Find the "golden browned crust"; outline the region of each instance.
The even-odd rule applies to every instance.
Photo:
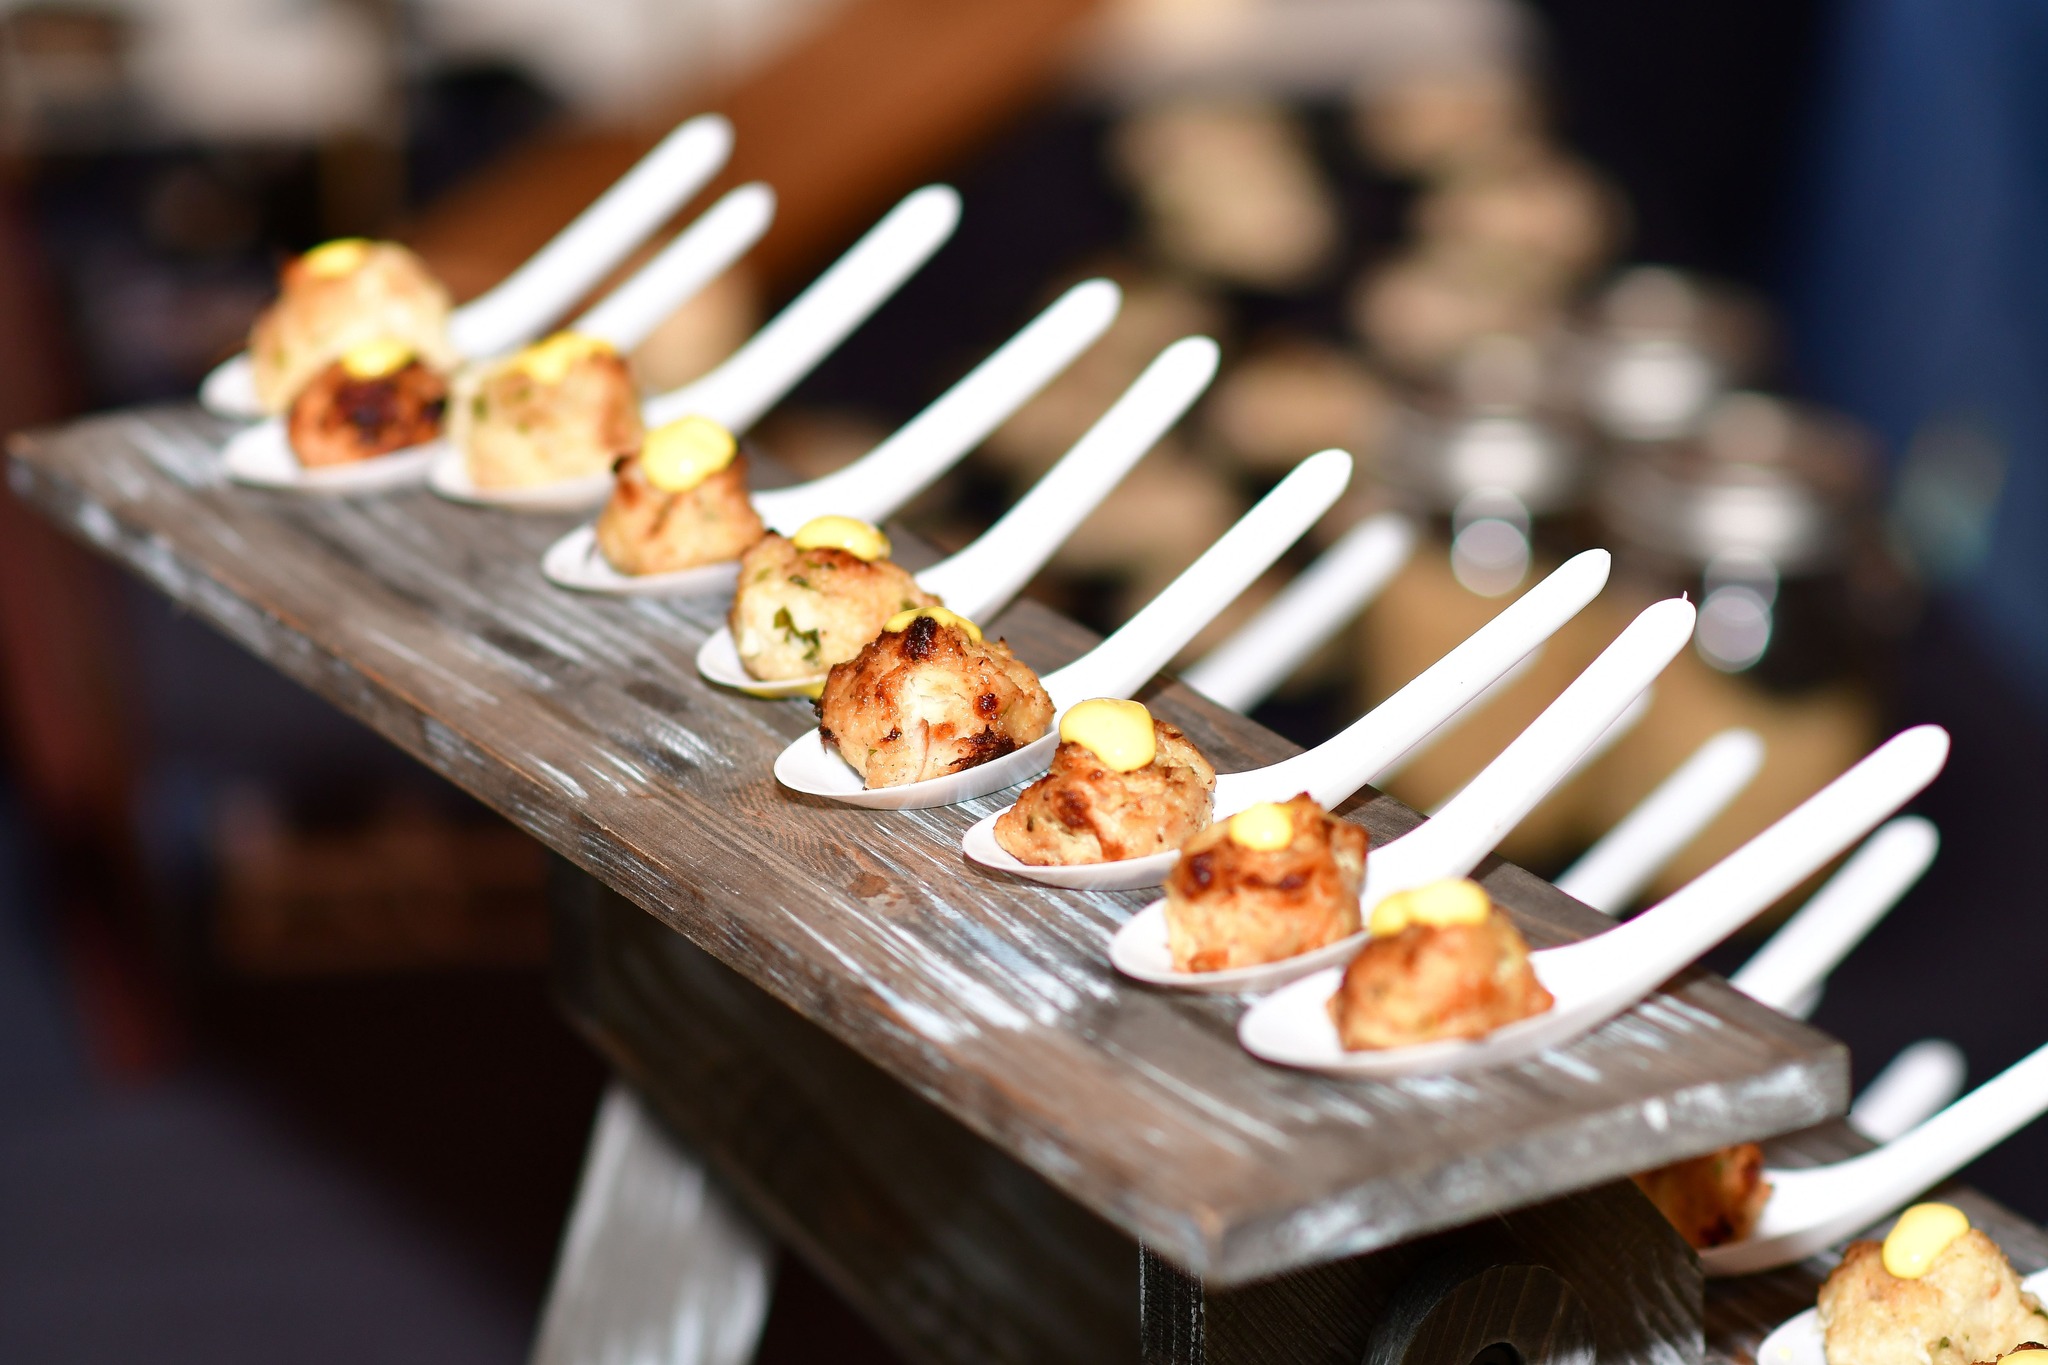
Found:
[[[281,415],[308,383],[353,346],[380,340],[394,340],[407,345],[430,366],[445,373],[453,370],[458,360],[446,336],[450,297],[416,254],[395,242],[370,243],[363,265],[342,276],[318,276],[294,258],[281,272],[281,295],[255,320],[249,342],[252,376],[259,401],[265,411]]]
[[[1881,1242],[1854,1241],[1819,1290],[1818,1305],[1828,1365],[1972,1365],[2007,1353],[2048,1332],[2048,1315],[2033,1296],[2025,1292],[2001,1249],[1980,1230],[1972,1228],[1936,1257],[1927,1274],[1919,1279],[1897,1279],[1883,1267]]]
[[[441,375],[415,360],[387,376],[373,379],[356,379],[338,362],[321,371],[292,402],[287,421],[288,441],[302,466],[323,467],[365,460],[432,440],[439,435],[449,387]]]
[[[1212,766],[1176,726],[1153,718],[1156,751],[1152,762],[1126,773],[1109,768],[1090,748],[1071,742],[1059,744],[1047,774],[1022,792],[1013,807],[998,818],[993,832],[998,844],[1021,861],[1036,865],[1068,865],[1138,858],[1175,849],[1210,823],[1216,777]]]
[[[684,492],[671,493],[654,486],[647,478],[637,451],[618,460],[614,490],[594,525],[597,544],[607,561],[620,572],[634,575],[664,573],[737,559],[765,535],[765,526],[749,498],[745,455],[738,455],[724,468]]]
[[[1349,965],[1329,1006],[1344,1047],[1351,1050],[1385,1049],[1448,1039],[1476,1039],[1506,1024],[1544,1012],[1555,1002],[1531,968],[1527,943],[1509,919],[1495,907],[1484,922],[1467,925],[1411,925],[1397,934],[1371,939]]]
[[[880,634],[891,617],[907,609],[940,605],[939,598],[921,589],[908,571],[886,559],[868,561],[837,547],[798,548],[779,534],[768,534],[742,557],[738,586],[727,621],[742,663],[753,677],[768,680],[803,678],[853,658]]]
[[[450,438],[464,453],[472,480],[481,488],[507,488],[537,486],[607,473],[619,457],[639,450],[644,433],[636,391],[625,361],[614,352],[600,351],[576,357],[558,383],[542,383],[514,360],[462,378],[449,417]]]
[[[975,641],[962,629],[921,615],[901,631],[883,633],[863,647],[855,658],[832,667],[818,704],[821,737],[859,771],[870,788],[901,785],[979,766],[1036,740],[1046,733],[1053,717],[1053,704],[1035,674],[1012,654],[1004,641]]]
[[[1770,1197],[1771,1187],[1762,1177],[1764,1166],[1762,1149],[1756,1143],[1744,1143],[1637,1174],[1632,1179],[1692,1246],[1701,1250],[1748,1238]]]
[[[1286,803],[1295,834],[1289,846],[1275,850],[1250,849],[1228,838],[1228,822],[1213,824],[1183,843],[1182,856],[1166,881],[1168,942],[1177,971],[1214,971],[1279,961],[1327,945],[1358,931],[1360,921],[1359,895],[1369,840],[1363,828],[1333,818],[1304,793]]]

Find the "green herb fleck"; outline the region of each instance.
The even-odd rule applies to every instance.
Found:
[[[488,403],[486,398],[480,394],[473,398],[472,405],[472,413],[475,420],[482,421],[487,419],[488,413]]]
[[[778,609],[772,624],[779,629],[792,641],[802,641],[806,644],[805,661],[817,665],[821,660],[821,642],[819,629],[797,630],[787,607]]]
[[[790,575],[787,580],[791,584],[807,590],[815,590],[813,584],[806,578],[800,575]]]

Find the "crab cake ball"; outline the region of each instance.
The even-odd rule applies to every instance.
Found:
[[[1197,833],[1182,845],[1182,856],[1167,879],[1165,915],[1174,967],[1185,972],[1215,971],[1279,961],[1327,945],[1357,931],[1360,920],[1358,897],[1369,841],[1363,828],[1333,818],[1305,793],[1285,803],[1259,803]]]
[[[895,786],[941,776],[980,765],[1039,739],[1049,730],[1054,705],[1034,672],[1014,656],[1004,641],[986,642],[976,624],[941,608],[929,607],[899,614],[851,660],[832,666],[818,703],[821,738],[861,774],[868,788]]]
[[[1818,1305],[1828,1365],[1963,1365],[1992,1360],[2048,1333],[2048,1312],[2025,1290],[2001,1249],[1951,1205],[1927,1204],[1907,1209],[1884,1242],[1853,1241],[1819,1290]]]
[[[998,818],[993,832],[998,844],[1021,861],[1036,865],[1073,865],[1137,858],[1174,849],[1211,822],[1215,770],[1179,729],[1152,716],[1140,702],[1094,698],[1071,707],[1060,719],[1060,743],[1046,776],[1026,788],[1013,807]]]
[[[265,412],[282,415],[310,382],[354,347],[386,340],[402,343],[429,368],[451,373],[458,360],[447,337],[450,296],[415,253],[395,243],[343,238],[315,248],[289,262],[281,272],[279,297],[259,315],[250,333],[249,352],[256,395]]]
[[[464,455],[472,481],[484,488],[532,487],[609,473],[617,458],[640,448],[644,435],[637,396],[624,359],[606,341],[565,331],[525,349],[510,358],[462,377],[450,415],[450,437]]]
[[[359,462],[430,441],[439,434],[448,391],[442,375],[420,363],[406,343],[382,340],[354,347],[316,376],[293,401],[287,419],[287,440],[302,466],[313,468]]]
[[[1351,1050],[1385,1049],[1451,1039],[1476,1039],[1506,1024],[1549,1010],[1555,1001],[1535,976],[1525,939],[1476,882],[1460,878],[1431,883],[1388,897],[1374,908],[1370,924],[1373,937],[1347,967],[1329,1008],[1344,1047]]]
[[[614,569],[626,574],[659,574],[737,559],[765,535],[765,528],[748,495],[746,462],[730,432],[705,417],[682,418],[650,432],[640,450],[618,460],[613,491],[594,527],[597,546]]]
[[[1770,1196],[1771,1186],[1762,1178],[1764,1163],[1762,1148],[1754,1143],[1743,1143],[1635,1175],[1631,1177],[1693,1248],[1706,1249],[1749,1237]]]
[[[742,664],[752,676],[764,680],[787,680],[815,675],[858,654],[900,612],[939,605],[939,598],[921,589],[909,572],[889,560],[890,542],[877,528],[851,518],[822,516],[807,523],[790,539],[769,533],[741,559],[739,582],[727,620]]]

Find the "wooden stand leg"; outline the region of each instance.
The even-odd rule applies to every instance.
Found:
[[[773,1248],[764,1234],[702,1165],[681,1149],[626,1087],[614,1080],[600,1103],[579,1188],[542,1318],[531,1365],[597,1365],[624,1360],[652,1365],[743,1365],[753,1358],[765,1322],[773,1274]]]
[[[572,1014],[642,1094],[725,1179],[781,1244],[801,1255],[910,1360],[947,1364],[1128,1362],[1139,1354],[1150,1365],[1572,1365],[1592,1359],[1695,1365],[1702,1358],[1702,1278],[1691,1252],[1635,1188],[1624,1181],[1428,1238],[1241,1287],[1215,1290],[1150,1254],[862,1058],[629,903],[578,873],[565,870],[555,923],[558,978]]]

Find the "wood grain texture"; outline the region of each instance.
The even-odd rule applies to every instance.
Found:
[[[1239,1004],[1132,987],[1107,967],[1105,941],[1143,894],[1071,894],[986,874],[961,859],[958,835],[992,805],[885,815],[789,796],[771,780],[771,756],[811,724],[808,707],[719,692],[695,677],[690,658],[724,611],[719,600],[634,601],[572,596],[543,582],[537,556],[570,522],[450,505],[422,491],[360,501],[305,499],[226,486],[216,464],[225,425],[185,407],[116,414],[14,441],[10,480],[19,494],[293,677],[357,716],[844,1042],[1111,1224],[1219,1285],[1393,1244],[1739,1140],[1808,1127],[1845,1107],[1847,1070],[1840,1046],[1694,972],[1574,1045],[1489,1074],[1385,1083],[1326,1079],[1257,1064],[1233,1040]],[[1150,698],[1227,770],[1290,752],[1275,735],[1163,682]],[[1609,923],[1519,868],[1493,862],[1482,878],[1538,945],[1568,941]],[[1028,661],[1045,668],[1086,645],[1080,628],[1026,602],[997,623]],[[1370,792],[1347,812],[1382,839],[1419,817]]]

